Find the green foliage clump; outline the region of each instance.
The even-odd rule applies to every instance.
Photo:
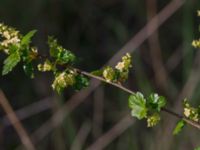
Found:
[[[154,93],[152,94],[148,97],[148,104],[147,104],[150,110],[154,112],[155,111],[160,112],[161,111],[161,107],[162,108],[166,105],[166,101],[164,97],[162,96],[157,95],[159,94]]]
[[[157,94],[152,94],[147,98],[144,97],[142,93],[138,92],[137,93],[130,95],[129,100],[129,106],[131,109],[131,115],[139,119],[147,118],[147,125],[148,127],[152,127],[156,125],[160,120],[160,116],[159,113],[164,106],[166,105],[166,101],[164,97],[160,96]]]
[[[89,80],[85,76],[78,73],[73,67],[74,63],[75,65],[76,57],[71,51],[67,50],[60,45],[58,44],[57,40],[52,37],[49,37],[48,39],[48,43],[50,50],[50,56],[53,58],[51,63],[47,58],[46,61],[45,60],[44,64],[39,64],[38,66],[38,70],[41,71],[53,71],[54,75],[55,73],[55,78],[51,87],[59,93],[69,86],[71,86],[75,88],[77,90],[79,90],[88,86],[89,84]],[[65,70],[61,72],[60,71],[57,66],[59,65],[60,66],[65,66]]]
[[[80,74],[77,74],[75,77],[75,82],[73,86],[75,89],[75,90],[79,90],[78,91],[88,86],[89,84],[89,79],[86,77]]]
[[[65,72],[57,73],[56,75],[52,85],[52,88],[58,92],[59,93],[63,91],[63,89],[74,84],[75,82],[75,72],[69,71],[70,72],[63,71]]]
[[[57,40],[52,37],[49,37],[48,39],[48,43],[50,50],[50,56],[56,59],[56,63],[63,65],[64,64],[71,64],[75,62],[76,58],[75,56],[71,51],[67,50],[60,45],[58,44]]]
[[[33,71],[33,67],[31,62],[37,57],[38,53],[36,48],[30,46],[31,40],[31,39],[36,32],[36,30],[31,31],[24,36],[20,34],[17,30],[11,27],[5,25],[1,23],[0,26],[0,36],[3,38],[1,43],[0,44],[0,50],[1,50],[9,56],[5,59],[3,68],[2,75],[5,75],[12,71],[15,66],[22,60],[23,64],[23,68],[26,74],[30,76],[32,79],[34,76]]]

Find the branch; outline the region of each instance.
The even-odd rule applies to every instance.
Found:
[[[5,96],[3,92],[0,89],[0,104],[4,110],[7,114],[7,116],[9,119],[11,123],[15,129],[19,136],[21,141],[24,145],[27,150],[36,150],[29,136],[28,135],[27,131],[26,131],[17,117],[8,101]]]
[[[79,69],[75,68],[75,70],[81,74],[82,74],[91,78],[93,78],[101,81],[116,87],[130,94],[134,94],[136,92],[134,92],[129,89],[125,87],[120,84],[111,82],[109,82],[103,78],[98,76],[96,76],[92,74],[85,71],[83,71]],[[192,126],[197,128],[200,129],[200,124],[189,119],[181,115],[166,108],[163,108],[161,111],[165,112],[180,119],[184,120],[184,121]]]
[[[168,19],[184,4],[185,0],[173,0],[168,4],[160,11],[158,15],[157,15],[148,22],[147,23],[136,35],[131,38],[129,42],[127,42],[110,60],[105,64],[112,65],[123,55],[123,54],[128,52],[132,53],[133,52],[152,34]],[[79,105],[83,102],[86,97],[100,85],[100,82],[93,79],[91,85],[87,90],[83,90],[78,93],[73,95],[65,104],[62,108],[58,111],[47,121],[42,125],[34,132],[33,137],[36,137],[35,140],[39,141],[47,135],[50,131],[61,123],[65,117]],[[147,30],[149,31],[150,30],[147,35]],[[158,24],[157,22],[158,19]]]

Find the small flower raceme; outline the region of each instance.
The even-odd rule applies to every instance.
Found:
[[[114,67],[116,68],[113,68],[109,66],[105,67],[102,72],[102,76],[105,80],[109,82],[113,82],[120,83],[126,81],[128,77],[129,71],[129,70],[132,66],[132,62],[131,58],[132,59],[130,54],[128,52],[126,55],[122,57],[122,61],[118,62],[116,66]]]
[[[192,42],[192,46],[195,48],[200,48],[200,40],[193,40]]]
[[[68,72],[70,73],[64,72],[60,73],[56,76],[54,81],[52,85],[52,88],[58,92],[59,93],[65,88],[74,84],[75,82],[75,76],[73,71]]]
[[[5,53],[9,53],[9,46],[14,45],[19,46],[21,39],[21,34],[20,36],[19,31],[15,30],[14,28],[10,27],[7,26],[2,23],[0,23],[0,34],[3,39],[3,40],[0,44],[0,49],[4,50]]]
[[[188,101],[186,100],[188,99],[185,99],[183,104],[184,108],[184,113],[185,117],[186,117],[196,122],[198,122],[200,118],[200,108],[195,108],[191,106],[190,105]]]
[[[43,72],[50,71],[53,69],[53,66],[51,62],[47,59],[44,63],[45,64],[39,64],[38,66],[38,70]]]
[[[156,125],[157,125],[160,120],[161,119],[159,114],[158,113],[154,113],[154,114],[148,117],[147,120],[147,127],[152,127]]]
[[[108,66],[104,68],[103,73],[103,77],[107,80],[105,81],[112,82],[114,80],[115,76],[115,72],[113,68],[109,66]]]
[[[117,69],[121,72],[125,71],[132,67],[131,62],[131,55],[128,53],[126,53],[126,55],[122,57],[122,61],[121,62],[117,62],[119,63],[114,67]]]

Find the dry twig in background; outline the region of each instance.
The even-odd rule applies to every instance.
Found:
[[[24,146],[27,150],[36,150],[29,136],[28,135],[28,134],[17,117],[14,111],[8,101],[3,92],[0,89],[0,104],[6,113],[11,123],[15,129],[20,138],[20,139]]]
[[[79,130],[75,139],[72,145],[70,150],[80,150],[82,149],[87,137],[88,137],[88,133],[89,134],[91,129],[91,125],[90,122],[85,122],[80,128],[80,130]]]

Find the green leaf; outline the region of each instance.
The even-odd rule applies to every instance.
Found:
[[[76,58],[74,54],[69,51],[64,49],[65,50],[63,50],[58,54],[57,59],[61,64],[69,63],[73,63],[74,62]]]
[[[19,47],[16,45],[13,44],[9,46],[9,52],[10,54],[14,53],[19,50]]]
[[[148,102],[148,107],[149,107],[154,110],[158,110],[156,111],[160,112],[161,108],[165,106],[166,105],[166,101],[164,97],[162,96],[157,95],[159,94],[154,93],[150,95],[147,102]]]
[[[34,78],[34,69],[32,63],[25,63],[23,66],[23,67],[25,74],[31,78]]]
[[[75,62],[76,58],[75,56],[71,51],[67,50],[60,45],[58,44],[57,40],[52,37],[48,37],[48,44],[50,48],[50,56],[54,57],[54,59],[55,57],[58,64],[73,63]]]
[[[38,30],[33,30],[29,32],[24,36],[23,37],[21,43],[21,45],[29,45],[31,41],[31,39],[37,31]]]
[[[50,56],[55,57],[57,57],[59,51],[57,51],[58,44],[56,39],[53,38],[55,37],[49,36],[48,39],[48,43],[50,50]]]
[[[146,107],[146,100],[143,95],[142,93],[138,92],[137,93],[130,95],[129,100],[129,106],[131,109],[131,115],[138,118],[138,119],[142,119],[147,117],[147,111],[148,109]]]
[[[78,74],[75,78],[75,84],[73,86],[76,90],[80,90],[88,86],[89,84],[89,82],[88,78],[84,77],[86,76],[80,75]]]
[[[3,71],[2,70],[2,75],[6,75],[7,74],[11,71],[12,71],[12,70],[20,61],[20,56],[17,50],[14,54],[13,52],[10,56],[8,56],[4,62]]]
[[[185,121],[184,120],[180,120],[177,124],[174,130],[173,131],[173,135],[177,135],[179,132],[180,134],[180,132],[183,128],[185,125]]]

